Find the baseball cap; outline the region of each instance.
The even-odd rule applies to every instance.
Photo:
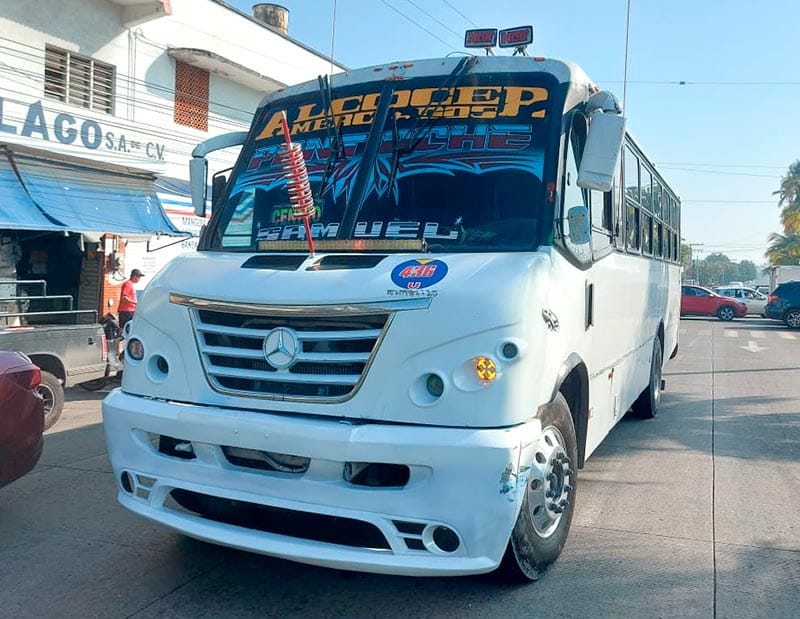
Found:
[[[133,269],[131,272],[131,277],[140,276],[140,277],[144,277],[144,273],[138,269]]]

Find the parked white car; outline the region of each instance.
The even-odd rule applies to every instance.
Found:
[[[765,307],[768,301],[767,296],[752,288],[741,286],[714,287],[714,291],[723,296],[733,298],[743,303],[747,306],[747,313],[765,316]]]

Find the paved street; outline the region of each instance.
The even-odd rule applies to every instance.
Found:
[[[620,617],[799,617],[800,609],[800,332],[791,332],[777,322],[751,318],[727,323],[702,318],[682,321],[680,355],[668,364],[662,412],[654,421],[623,420],[581,472],[577,508],[571,535],[562,557],[543,580],[533,586],[511,587],[500,585],[489,576],[435,579],[389,577],[327,570],[216,547],[188,539],[134,517],[118,507],[100,422],[99,405],[102,394],[73,391],[61,421],[47,434],[44,458],[34,473],[0,491],[0,617],[232,617],[297,616]]]

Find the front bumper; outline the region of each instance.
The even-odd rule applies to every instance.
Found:
[[[223,545],[327,567],[401,575],[457,575],[489,572],[499,564],[516,520],[527,477],[519,466],[528,461],[541,429],[538,420],[504,429],[471,429],[382,424],[355,424],[333,420],[225,409],[147,399],[114,390],[102,404],[109,454],[117,481],[119,502],[130,510],[193,537]],[[379,531],[386,542],[381,549],[350,544],[313,541],[314,532],[279,533],[208,519],[175,507],[169,496],[173,489],[304,514],[317,523],[351,519]],[[310,458],[308,469],[301,473],[260,470],[231,463],[223,446]],[[408,466],[411,475],[403,486],[373,487],[351,483],[343,475],[345,463],[388,463]],[[156,445],[158,436],[169,436],[191,445],[194,459],[188,460],[161,453]],[[458,548],[447,553],[430,541],[436,527],[446,527],[458,537]]]

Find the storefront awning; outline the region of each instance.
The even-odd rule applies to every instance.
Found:
[[[109,233],[121,235],[156,235],[185,236],[167,218],[156,194],[153,177],[93,168],[6,151],[0,158],[0,169],[10,169],[9,181],[16,179],[17,187],[9,189],[9,195],[25,195],[33,209],[18,212],[19,220],[3,227],[33,230],[67,230],[77,232]],[[42,219],[52,224],[48,227],[43,224]],[[32,214],[37,213],[41,216],[37,220]]]
[[[30,198],[21,185],[8,159],[4,156],[0,156],[0,228],[7,229],[46,230],[64,230],[65,228],[45,215]]]

